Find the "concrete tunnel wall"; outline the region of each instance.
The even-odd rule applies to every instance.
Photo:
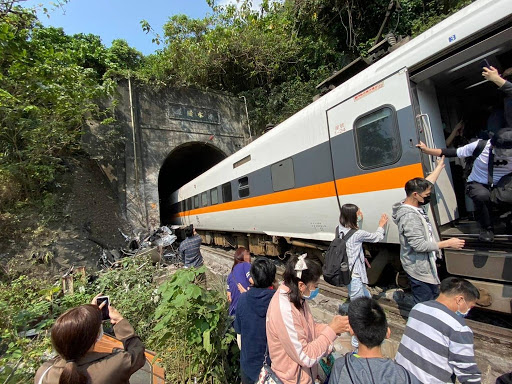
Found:
[[[131,83],[131,96],[128,80],[118,83],[117,102],[105,101],[105,106],[109,106],[114,110],[116,124],[105,126],[96,121],[88,121],[83,139],[84,147],[91,157],[97,160],[116,193],[123,212],[134,227],[153,229],[168,221],[169,214],[167,202],[170,194],[184,184],[238,150],[249,142],[249,133],[243,100],[226,95],[187,88],[173,88],[155,89],[149,86]]]

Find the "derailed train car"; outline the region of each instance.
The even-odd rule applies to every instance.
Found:
[[[431,147],[446,147],[443,126],[452,127],[461,117],[479,113],[478,109],[495,98],[498,92],[494,84],[482,80],[480,63],[483,58],[502,69],[512,66],[512,2],[507,0],[478,0],[402,46],[337,87],[270,131],[174,192],[171,197],[177,224],[194,224],[205,243],[247,247],[256,255],[281,256],[286,252],[307,252],[321,254],[333,237],[339,214],[339,205],[350,202],[359,206],[364,213],[363,230],[375,231],[381,212],[391,216],[391,205],[405,198],[404,183],[414,177],[423,177],[433,170],[435,159],[421,153],[414,145],[421,140]],[[474,221],[458,218],[465,197],[456,195],[458,180],[453,178],[447,159],[446,168],[438,179],[429,212],[439,240],[455,236],[466,239],[465,250],[444,250],[444,265],[449,274],[465,276],[486,293],[488,309],[510,313],[512,296],[512,254],[510,250],[512,235],[498,232],[493,245],[478,243],[478,227]],[[370,284],[376,283],[384,271],[400,270],[397,226],[390,222],[384,240],[370,248],[372,267],[369,271]]]

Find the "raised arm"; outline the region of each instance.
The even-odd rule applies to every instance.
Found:
[[[441,158],[437,159],[436,163],[436,167],[432,172],[431,174],[426,177],[426,180],[430,181],[433,185],[436,182],[441,172],[445,166],[444,161],[445,157],[443,155]]]
[[[494,83],[500,88],[506,83],[506,80],[501,77],[498,72],[496,68],[495,68],[491,66],[489,68],[485,67],[483,69],[482,75],[485,79]]]

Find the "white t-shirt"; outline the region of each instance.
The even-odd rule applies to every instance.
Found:
[[[481,154],[475,159],[471,173],[468,178],[469,182],[473,181],[483,184],[488,184],[488,168],[489,152],[491,145],[490,140],[488,140]],[[498,158],[495,153],[494,157],[493,178],[493,183],[496,184],[503,176],[512,172],[512,157]],[[457,149],[457,157],[462,158],[472,156],[473,153],[478,144],[478,140],[474,142],[466,145]]]

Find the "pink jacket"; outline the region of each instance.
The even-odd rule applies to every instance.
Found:
[[[320,359],[329,352],[331,345],[337,337],[336,333],[325,324],[316,324],[306,301],[303,308],[300,312],[289,300],[288,293],[290,288],[282,284],[270,302],[267,313],[266,328],[269,353],[272,363],[272,369],[284,384],[296,384],[300,369],[302,369],[300,384],[312,384],[311,377],[316,378],[317,374],[317,366]]]

